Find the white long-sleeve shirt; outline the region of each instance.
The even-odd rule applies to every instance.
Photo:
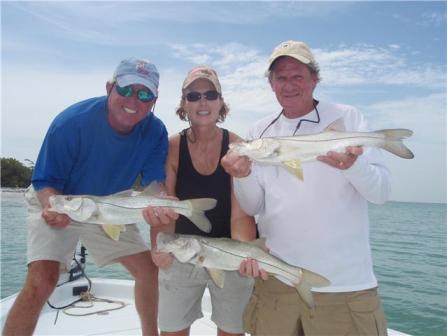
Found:
[[[345,292],[374,288],[378,284],[373,272],[369,235],[368,202],[383,203],[388,199],[390,190],[389,172],[382,162],[382,154],[378,148],[364,148],[364,154],[359,157],[351,168],[344,170],[334,168],[322,162],[306,162],[302,164],[304,181],[300,180],[282,167],[253,164],[251,174],[247,177],[234,179],[235,194],[242,208],[250,215],[257,215],[260,236],[266,238],[266,244],[272,253],[291,264],[299,266],[324,275],[331,281],[331,286],[312,289],[319,292]],[[312,120],[316,122],[303,121],[296,135],[319,133],[335,120],[342,117],[347,131],[367,131],[367,125],[362,115],[354,108],[350,106],[320,102],[317,108],[301,118],[289,119],[283,115],[264,132],[263,137],[276,136],[291,136],[300,119]],[[258,122],[250,132],[249,139],[258,138],[276,116],[272,115]],[[319,114],[320,122],[316,123]]]

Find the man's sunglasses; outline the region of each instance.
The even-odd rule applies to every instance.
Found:
[[[190,92],[186,94],[186,99],[190,102],[194,102],[198,101],[203,97],[207,100],[208,100],[212,101],[217,99],[220,95],[217,91],[213,90],[211,90],[203,93],[197,92],[196,91]]]
[[[133,89],[132,85],[121,87],[117,84],[115,86],[118,94],[125,97],[131,97],[135,91],[137,94],[137,96],[140,101],[146,103],[151,101],[155,99],[155,95],[149,90],[142,89],[138,90]]]

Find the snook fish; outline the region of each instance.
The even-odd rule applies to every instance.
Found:
[[[406,138],[412,135],[413,131],[406,129],[385,129],[372,132],[344,132],[345,128],[342,119],[337,119],[322,132],[317,134],[293,136],[268,137],[237,143],[233,143],[229,145],[230,151],[242,156],[247,156],[252,160],[262,164],[282,166],[303,181],[303,175],[301,163],[314,160],[321,155],[326,155],[328,151],[344,152],[347,146],[376,146],[405,159],[412,159],[415,155],[402,143],[402,139]]]
[[[311,307],[314,305],[311,290],[312,287],[320,287],[327,286],[331,283],[325,277],[307,270],[291,265],[268,253],[266,250],[263,239],[259,239],[253,242],[242,242],[226,238],[211,238],[191,235],[171,234],[160,232],[157,236],[157,247],[158,251],[171,253],[182,263],[190,263],[201,267],[205,267],[216,285],[222,288],[224,284],[225,275],[225,271],[238,271],[241,261],[251,258],[257,261],[261,268],[273,275],[284,277],[293,284],[304,301]]]
[[[177,213],[185,216],[189,219],[200,229],[205,232],[211,232],[211,223],[205,215],[204,211],[214,208],[217,202],[216,199],[206,198],[183,200],[181,201],[157,197],[155,192],[156,186],[152,184],[144,190],[140,192],[129,190],[105,196],[81,195],[54,195],[50,196],[49,201],[51,207],[49,210],[68,215],[73,220],[78,222],[103,225],[104,230],[115,240],[119,240],[119,233],[125,230],[124,225],[145,221],[141,211],[148,206],[163,207],[172,209]]]

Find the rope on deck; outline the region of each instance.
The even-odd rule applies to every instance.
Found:
[[[80,293],[80,300],[67,307],[62,310],[66,315],[73,316],[85,316],[99,314],[104,314],[108,312],[124,308],[126,305],[126,303],[122,301],[99,298],[89,291]],[[98,310],[92,312],[82,313],[77,313],[69,312],[69,310],[76,309],[85,309],[94,307],[94,302],[101,302],[113,304],[118,304],[118,306],[116,307]],[[90,303],[87,305],[80,305],[79,302],[85,302]]]

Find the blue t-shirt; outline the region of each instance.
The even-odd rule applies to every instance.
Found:
[[[65,194],[79,194],[106,195],[131,188],[138,175],[141,174],[141,182],[144,186],[156,180],[165,181],[165,164],[168,148],[168,140],[166,128],[162,121],[151,113],[134,127],[131,133],[124,135],[119,134],[110,127],[107,118],[107,97],[96,97],[72,105],[58,115],[52,123],[46,135],[37,160],[32,179],[33,186],[37,190],[47,187],[55,188]]]

